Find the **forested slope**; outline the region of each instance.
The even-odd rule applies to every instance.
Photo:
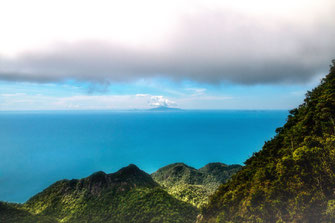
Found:
[[[335,98],[335,71],[334,60],[330,72],[321,82],[319,86],[307,93],[304,102],[298,108],[291,110],[286,123],[283,127],[277,129],[275,137],[265,143],[262,149],[245,162],[245,166],[227,183],[219,187],[217,191],[210,199],[210,204],[203,209],[203,222],[314,222],[335,222]]]
[[[216,162],[218,163],[210,163],[199,169],[196,169],[187,165],[183,163],[176,163],[165,166],[161,168],[152,174],[151,175],[154,180],[158,183],[170,194],[178,199],[189,203],[195,206],[200,207],[208,202],[208,196],[212,194],[218,187],[220,185],[230,179],[232,175],[242,168],[240,165],[227,165],[222,163]]]

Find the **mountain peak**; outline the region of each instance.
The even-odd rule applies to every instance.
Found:
[[[176,163],[170,164],[161,168],[152,174],[152,176],[157,182],[165,184],[187,183],[187,184],[200,185],[209,180],[208,178],[212,179],[216,183],[222,183],[231,177],[232,173],[233,174],[241,168],[241,165],[227,165],[223,163],[217,162],[209,163],[200,169],[196,169],[183,163]]]
[[[99,184],[100,186],[105,185],[108,183],[107,176],[108,176],[105,172],[101,171],[97,171],[99,172],[96,172],[86,178],[82,179],[82,181],[84,181],[88,183],[88,185],[92,185]],[[71,179],[72,183],[78,182],[78,180],[72,180]]]
[[[120,170],[115,173],[109,174],[109,176],[112,180],[114,182],[121,182],[125,183],[126,182],[131,184],[136,187],[137,186],[149,186],[151,187],[159,185],[155,183],[149,174],[146,173],[133,164],[131,164],[126,167],[121,168]]]
[[[187,165],[183,163],[174,163],[161,168],[155,172],[151,175],[157,182],[161,183],[166,186],[171,185],[173,185],[177,183],[200,184],[200,180],[198,183],[198,181],[201,177],[197,175],[201,175],[203,173],[200,173],[194,168]]]
[[[139,169],[135,164],[130,164],[127,166],[122,168],[118,171],[116,172],[119,172],[121,174],[140,174],[145,173]]]
[[[153,188],[159,185],[152,179],[150,175],[141,170],[134,164],[131,164],[126,167],[122,168],[118,171],[114,173],[106,174],[105,172],[101,171],[96,172],[89,176],[78,180],[77,179],[67,180],[61,180],[53,184],[40,193],[31,198],[28,202],[41,199],[46,196],[49,196],[50,193],[54,193],[65,196],[68,193],[81,193],[85,192],[91,195],[98,196],[106,190],[119,190],[123,191],[128,190],[139,187]]]
[[[216,168],[224,168],[228,166],[229,165],[223,164],[225,163],[215,162],[211,162],[213,163],[209,163],[207,164],[203,167],[198,170],[212,170]]]
[[[78,180],[62,180],[57,182],[27,201],[22,207],[38,217],[39,215],[57,219],[55,222],[73,222],[130,222],[134,223],[155,222],[178,222],[193,223],[198,212],[196,208],[188,204],[174,198],[165,191],[146,173],[133,164],[131,164],[113,173],[107,174],[102,171],[99,171],[85,178]],[[0,221],[3,218],[0,212]],[[13,211],[9,210],[5,214]],[[0,209],[2,208],[0,202]]]

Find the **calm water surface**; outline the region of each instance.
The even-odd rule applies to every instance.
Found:
[[[199,168],[210,162],[223,162],[229,164],[241,164],[256,151],[260,150],[264,142],[274,136],[276,128],[284,125],[288,111],[194,111],[172,112],[114,112],[101,111],[97,112],[0,112],[0,201],[23,202],[55,181],[65,178],[69,179],[85,177],[98,170],[102,170],[108,173],[116,171],[120,168],[131,163],[138,165],[142,169],[150,173],[165,165],[175,162],[184,162],[189,165]]]

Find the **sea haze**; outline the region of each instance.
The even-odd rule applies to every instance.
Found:
[[[274,136],[276,127],[283,126],[289,111],[179,111],[175,112],[133,111],[118,112],[114,111],[89,111],[85,112],[0,112],[0,152],[1,156],[0,169],[0,201],[23,202],[30,197],[56,181],[65,178],[69,179],[86,177],[96,171],[102,170],[108,173],[116,170],[131,163],[138,165],[141,169],[150,173],[165,165],[176,162],[183,162],[194,167],[199,168],[210,162],[223,162],[229,164],[241,164],[256,151],[260,150],[264,142]]]

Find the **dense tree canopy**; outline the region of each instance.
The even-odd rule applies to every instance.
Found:
[[[329,74],[321,81],[320,85],[311,91],[307,92],[304,102],[298,108],[291,110],[286,123],[283,127],[277,129],[275,137],[265,143],[262,149],[245,162],[245,166],[227,183],[221,186],[210,199],[210,204],[203,209],[203,222],[314,222],[335,222],[335,90],[335,61],[334,60]]]
[[[55,183],[30,199],[23,205],[4,203],[0,203],[0,222],[13,223],[51,223],[58,222],[81,223],[153,223],[193,223],[198,213],[197,208],[187,203],[181,201],[171,196],[165,191],[152,179],[150,175],[140,170],[134,165],[130,165],[112,174],[106,174],[103,172],[97,172],[86,178],[78,180],[62,180]]]

